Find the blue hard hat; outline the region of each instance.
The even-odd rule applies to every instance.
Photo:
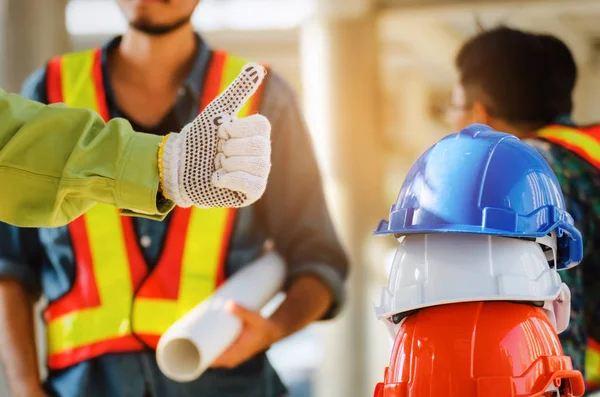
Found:
[[[457,133],[445,137],[422,154],[413,165],[403,184],[396,203],[390,208],[389,221],[381,220],[374,234],[379,235],[386,234],[403,235],[421,233],[461,233],[533,238],[542,237],[556,230],[558,249],[557,269],[565,269],[576,265],[582,260],[583,246],[581,234],[576,228],[572,217],[566,210],[563,195],[556,177],[548,164],[538,152],[512,135],[497,132],[485,125],[474,124]]]

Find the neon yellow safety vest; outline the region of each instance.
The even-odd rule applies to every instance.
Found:
[[[138,351],[146,347],[156,348],[158,340],[170,325],[211,294],[224,278],[224,265],[235,216],[235,210],[222,208],[208,209],[175,209],[169,226],[161,256],[155,268],[149,273],[135,235],[131,218],[121,216],[117,208],[102,203],[68,225],[76,260],[76,278],[70,291],[62,297],[50,303],[45,312],[47,326],[48,366],[52,369],[64,368],[106,353]],[[104,90],[100,48],[53,58],[47,69],[47,95],[50,103],[64,103],[72,107],[90,108],[108,120],[109,116]],[[217,50],[212,56],[204,84],[200,111],[233,81],[247,61]],[[259,90],[239,113],[240,118],[258,111],[261,95]]]

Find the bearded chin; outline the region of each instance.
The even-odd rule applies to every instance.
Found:
[[[191,15],[169,24],[155,24],[144,20],[131,22],[130,25],[132,28],[146,34],[153,36],[159,36],[167,34],[172,32],[178,29],[187,23],[191,20]]]

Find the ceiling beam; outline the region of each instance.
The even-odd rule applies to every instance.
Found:
[[[383,7],[380,2],[380,16],[382,20],[392,19],[396,21],[413,20],[418,20],[425,23],[435,19],[448,19],[453,20],[469,15],[486,12],[505,14],[515,13],[520,16],[541,17],[567,13],[574,14],[587,14],[600,13],[600,2],[595,0],[537,0],[533,1],[503,0],[479,1],[458,1],[450,2],[441,0],[422,2],[423,1],[405,3],[401,0],[383,1]]]
[[[462,42],[462,38],[451,30],[444,27],[432,20],[427,24],[423,24],[418,21],[405,20],[400,22],[390,19],[382,20],[379,26],[380,32],[380,37],[384,43],[396,44],[401,48],[407,49],[419,59],[419,61],[434,66],[445,68],[452,63],[456,53]]]
[[[579,65],[586,65],[593,60],[594,52],[593,44],[584,33],[564,15],[589,15],[600,14],[600,1],[579,0],[575,1],[569,0],[564,1],[550,0],[521,2],[496,0],[491,2],[471,4],[460,3],[451,5],[427,6],[392,9],[381,11],[380,24],[383,41],[412,43],[412,49],[426,59],[440,65],[452,61],[462,42],[469,36],[475,33],[475,16],[479,17],[484,27],[489,27],[501,23],[517,28],[553,34],[565,42],[572,52]],[[461,26],[468,27],[462,32],[454,31],[451,26]]]

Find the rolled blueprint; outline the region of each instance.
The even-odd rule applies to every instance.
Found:
[[[180,382],[188,382],[196,379],[234,342],[241,332],[243,324],[236,316],[225,311],[225,303],[230,299],[249,309],[258,311],[276,295],[283,285],[285,274],[285,266],[282,258],[274,252],[269,252],[236,273],[211,295],[170,327],[161,337],[157,347],[156,356],[159,369],[170,379]]]

